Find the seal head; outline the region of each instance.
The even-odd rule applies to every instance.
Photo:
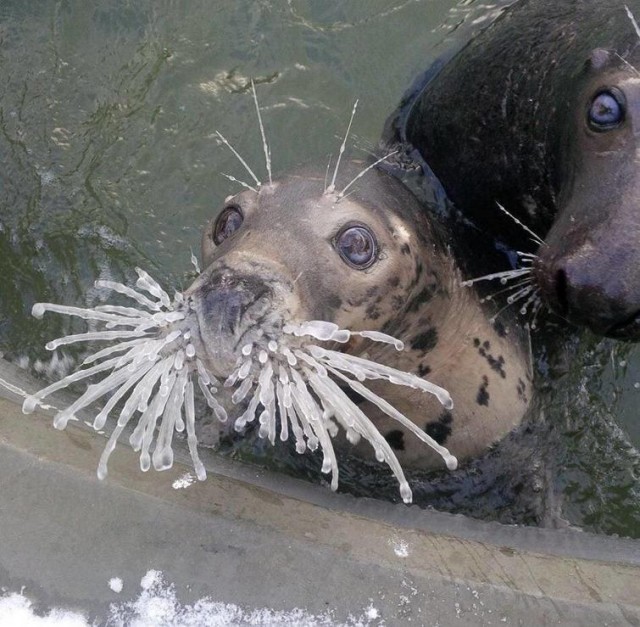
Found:
[[[640,3],[610,4],[590,0],[558,3],[547,0],[522,0],[505,11],[503,15],[459,52],[408,104],[409,111],[395,120],[396,138],[415,146],[442,182],[447,193],[459,209],[490,237],[525,251],[530,244],[526,233],[495,208],[498,202],[547,241],[540,249],[535,274],[543,299],[553,310],[572,322],[588,327],[596,333],[633,341],[640,338],[640,259],[637,243],[640,239],[640,177],[638,168],[640,108],[640,38],[631,16],[640,16]]]

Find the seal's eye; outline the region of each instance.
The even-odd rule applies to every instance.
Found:
[[[236,231],[243,223],[244,217],[239,208],[235,206],[227,206],[218,217],[213,228],[213,240],[216,245],[218,245]]]
[[[620,125],[624,118],[624,96],[617,90],[606,90],[598,93],[594,98],[589,108],[588,119],[589,124],[592,129],[598,131],[604,131],[612,129]]]
[[[372,265],[376,258],[377,246],[375,238],[371,231],[365,227],[359,226],[349,226],[341,231],[336,237],[334,245],[344,261],[345,261],[351,266],[358,269],[365,269]]]

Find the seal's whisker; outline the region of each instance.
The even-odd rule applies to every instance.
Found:
[[[202,272],[201,271],[197,257],[194,254],[192,250],[190,250],[190,261],[195,271],[198,275]]]
[[[365,168],[348,183],[337,196],[338,200],[343,199],[344,195],[348,188],[352,186],[355,182],[380,163],[385,160],[396,154],[399,151],[396,150],[376,160],[376,161]]]
[[[481,298],[481,302],[492,301],[498,296],[511,292],[526,285],[532,284],[533,278],[534,277],[528,276],[526,278],[514,284],[506,286],[507,287],[487,295]]]
[[[235,149],[219,131],[215,131],[215,133],[219,138],[232,152],[245,168],[255,182],[257,187],[261,187],[261,183],[253,171],[246,162]]]
[[[270,186],[272,183],[271,154],[267,142],[257,97],[254,81],[251,80],[252,93],[258,119],[259,126],[261,134],[264,153],[269,182]]]
[[[547,245],[542,238],[541,238],[533,231],[512,214],[502,205],[498,202],[496,202],[498,208],[508,216],[519,226],[524,230],[531,235],[534,241],[538,245]]]
[[[476,283],[482,281],[500,280],[503,285],[507,283],[511,279],[529,275],[533,270],[529,267],[525,268],[520,268],[498,272],[462,281],[460,285],[467,287],[471,286]]]
[[[526,300],[519,310],[520,315],[526,315],[530,306],[533,305],[534,309],[533,308],[531,323],[527,326],[534,331],[537,327],[537,315],[544,306],[544,303],[540,297],[539,287],[534,284],[530,284],[525,287],[523,287],[507,298],[507,304],[500,309],[491,317],[490,321],[493,325],[498,317],[506,310],[514,304],[526,298]]]
[[[640,76],[640,71],[628,61],[621,55],[619,53],[615,52],[615,56],[630,69],[637,75]]]
[[[325,193],[329,194],[335,192],[335,183],[338,172],[341,159],[346,147],[346,142],[348,138],[352,124],[356,111],[358,103],[357,99],[354,104],[348,126],[342,143],[340,147],[332,179],[330,185],[325,189]]]
[[[192,329],[197,329],[197,319],[188,299],[178,292],[173,299],[145,272],[138,268],[137,290],[115,283],[112,289],[133,299],[146,309],[103,304],[91,309],[38,302],[32,312],[40,317],[47,311],[71,315],[103,325],[107,329],[62,337],[47,344],[48,350],[82,341],[115,341],[115,345],[102,348],[85,359],[79,370],[25,398],[22,411],[29,414],[49,395],[72,384],[96,376],[103,377],[90,385],[72,404],[56,413],[53,426],[62,430],[78,413],[100,399],[108,399],[93,421],[93,428],[101,430],[116,407],[120,408],[114,428],[101,455],[97,471],[99,478],[106,478],[108,461],[122,433],[137,414],[137,421],[128,442],[139,455],[140,470],[166,470],[174,465],[173,434],[186,432],[187,445],[197,477],[203,481],[207,474],[197,452],[194,376],[207,404],[222,423],[228,419],[227,410],[216,397],[221,386],[191,342]],[[318,342],[346,343],[354,337],[392,345],[397,351],[405,348],[401,341],[380,331],[351,331],[325,321],[309,321],[297,324],[285,323],[280,336],[269,339],[259,332],[241,346],[237,360],[222,386],[234,388],[229,401],[244,409],[233,424],[238,432],[258,418],[258,436],[274,444],[278,435],[283,442],[293,436],[297,453],[319,449],[323,453],[322,472],[331,474],[331,489],[337,489],[339,476],[337,458],[332,441],[342,427],[349,442],[355,444],[363,437],[372,444],[377,460],[387,463],[397,479],[404,502],[411,502],[411,492],[399,462],[385,438],[341,386],[349,387],[440,454],[450,469],[455,468],[458,460],[393,406],[364,385],[365,380],[380,380],[432,394],[448,410],[453,405],[448,391],[414,375],[354,355],[319,346]]]
[[[332,159],[332,155],[329,155],[329,161],[328,161],[325,173],[324,184],[324,185],[323,189],[326,194],[328,177]]]
[[[220,173],[222,176],[235,183],[237,183],[244,187],[244,188],[254,192],[258,194],[258,190],[256,188],[241,180],[240,180],[233,176],[225,173]]]
[[[633,14],[627,5],[625,3],[624,7],[627,14],[630,20],[639,39],[640,39],[640,28]]]
[[[526,297],[528,295],[535,289],[533,285],[527,285],[507,297],[507,303],[510,305],[515,303]]]
[[[545,303],[541,298],[539,294],[539,289],[534,292],[535,299],[531,302],[533,303],[533,308],[531,318],[530,328],[533,330],[537,329],[537,320],[539,312],[545,307]]]

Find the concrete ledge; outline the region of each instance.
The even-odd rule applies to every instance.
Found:
[[[431,511],[334,494],[324,488],[206,455],[209,478],[186,489],[172,489],[172,482],[190,469],[180,464],[166,473],[140,473],[137,456],[126,446],[118,447],[110,461],[108,480],[100,482],[94,474],[104,439],[85,429],[71,426],[61,433],[52,428],[50,415],[23,416],[17,403],[4,396],[0,403],[0,583],[15,591],[25,584],[26,592],[45,605],[71,607],[103,619],[110,601],[123,601],[139,592],[128,587],[118,596],[106,586],[114,575],[135,586],[150,567],[164,571],[185,603],[206,596],[247,607],[304,608],[316,614],[332,607],[338,621],[360,613],[372,602],[388,624],[515,624],[640,624],[640,542],[577,532],[509,527]]]

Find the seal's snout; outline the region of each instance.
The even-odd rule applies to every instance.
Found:
[[[614,251],[584,245],[574,252],[551,259],[542,258],[536,269],[537,279],[546,302],[557,313],[572,323],[589,327],[595,333],[625,340],[640,340],[640,275],[635,267],[630,267],[628,259],[620,260]]]
[[[208,367],[215,376],[227,377],[233,370],[245,345],[255,343],[261,346],[281,336],[283,324],[291,320],[291,310],[296,299],[289,281],[274,267],[267,266],[254,259],[232,259],[228,256],[215,262],[197,278],[185,294],[195,315],[197,331],[194,340],[208,359]]]
[[[220,333],[235,334],[244,317],[253,309],[262,309],[272,299],[272,291],[263,281],[251,276],[240,276],[228,274],[217,277],[212,277],[199,288],[199,297],[201,305],[201,315],[218,326]]]

